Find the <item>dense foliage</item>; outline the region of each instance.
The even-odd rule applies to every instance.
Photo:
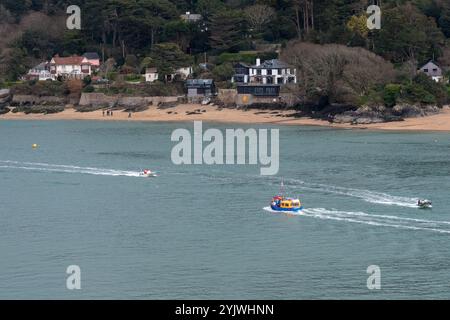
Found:
[[[450,36],[450,0],[202,0],[2,0],[0,6],[0,81],[15,81],[33,65],[49,58],[57,53],[61,55],[80,54],[86,51],[95,51],[101,54],[103,60],[115,61],[107,71],[108,78],[115,78],[117,72],[141,74],[146,67],[155,66],[165,75],[188,63],[203,63],[206,55],[215,66],[206,71],[218,81],[223,81],[232,74],[231,63],[238,60],[252,62],[257,54],[266,58],[273,58],[280,47],[284,56],[295,55],[290,49],[299,42],[317,44],[332,44],[361,48],[365,53],[358,60],[354,51],[346,51],[340,47],[341,59],[352,62],[346,68],[341,79],[335,79],[338,86],[333,88],[329,82],[323,89],[331,101],[342,99],[363,101],[381,99],[390,105],[399,96],[409,93],[412,97],[421,95],[420,90],[424,90],[433,96],[421,100],[440,102],[443,89],[433,90],[422,83],[415,83],[413,74],[407,70],[433,59],[439,62],[445,67],[450,66],[449,40]],[[365,26],[367,16],[366,9],[371,4],[381,4],[383,17],[381,30],[368,30]],[[76,4],[82,9],[82,30],[66,30],[66,7]],[[385,79],[371,79],[362,66],[366,63],[364,59],[388,72]],[[327,59],[327,53],[312,46],[305,56],[317,59]],[[202,15],[203,19],[197,22],[185,22],[180,16],[187,11]],[[320,76],[314,81],[320,83],[330,70],[319,70]],[[312,81],[302,89],[310,92]],[[311,52],[322,52],[315,58]],[[259,50],[263,46],[274,50]],[[392,71],[392,65],[397,70],[396,76]],[[313,60],[311,67],[318,68]],[[315,75],[308,74],[309,79]]]

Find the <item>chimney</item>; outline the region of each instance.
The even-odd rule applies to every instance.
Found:
[[[261,62],[261,60],[262,59],[258,58],[256,60],[256,66],[260,66]]]

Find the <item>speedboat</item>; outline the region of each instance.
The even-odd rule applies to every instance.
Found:
[[[149,178],[150,177],[157,177],[157,175],[153,172],[150,170],[147,169],[142,172],[140,174],[141,177]]]
[[[426,200],[426,199],[424,200],[418,200],[417,206],[419,207],[417,208],[424,209],[428,209],[432,208],[432,202],[430,200]]]
[[[274,196],[272,200],[271,205],[271,209],[275,211],[286,212],[297,212],[302,211],[303,207],[300,200],[298,199],[291,198],[287,198],[283,196]]]

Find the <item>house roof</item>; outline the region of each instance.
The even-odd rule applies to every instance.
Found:
[[[87,52],[83,54],[83,57],[85,57],[90,60],[99,60],[100,58],[100,57],[97,52]]]
[[[442,70],[438,64],[432,60],[430,60],[430,61],[420,68],[420,70],[430,76],[442,76]],[[424,71],[427,69],[427,72]],[[435,69],[437,70],[432,70]]]
[[[152,73],[156,73],[158,72],[157,68],[153,67],[151,68],[146,68],[146,72],[147,74]]]
[[[43,62],[33,67],[32,70],[36,70],[41,71],[47,70],[48,64],[48,62]]]
[[[187,13],[180,16],[183,20],[192,21],[197,21],[202,19],[202,15],[200,14],[192,14],[188,12]]]
[[[214,80],[210,79],[188,79],[186,82],[186,86],[191,87],[195,87],[210,86],[214,84]]]
[[[91,64],[87,62],[82,63],[85,58],[86,57],[78,56],[62,57],[56,56],[52,58],[54,59],[55,64],[60,65],[72,65]]]
[[[258,66],[257,65],[253,65],[252,68],[259,69],[277,69],[290,68],[291,66],[284,62],[280,60],[276,59],[271,59],[273,60],[267,60],[262,63]]]
[[[243,67],[247,68],[251,68],[252,66],[243,62],[239,62],[234,65],[235,68],[240,66]]]

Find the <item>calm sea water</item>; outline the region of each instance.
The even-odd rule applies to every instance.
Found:
[[[193,124],[84,122],[70,121],[53,122],[1,121],[0,129],[0,298],[83,299],[87,298],[178,299],[321,299],[450,298],[450,135],[446,133],[391,133],[326,129],[310,127],[280,127],[280,174],[275,177],[259,176],[259,166],[174,166],[170,159],[172,130],[181,127],[193,130]],[[290,216],[268,212],[264,208],[279,189],[280,177],[284,177],[289,193],[302,196],[306,209],[303,215]],[[81,269],[81,291],[66,290],[66,267],[77,264]],[[368,265],[378,265],[381,269],[381,290],[371,291],[366,287]],[[413,207],[417,198],[428,198],[434,201],[433,210],[419,210]],[[150,167],[161,175],[155,179],[137,178],[139,170]],[[220,129],[247,126],[213,124]],[[30,147],[34,142],[41,146],[35,150]]]

